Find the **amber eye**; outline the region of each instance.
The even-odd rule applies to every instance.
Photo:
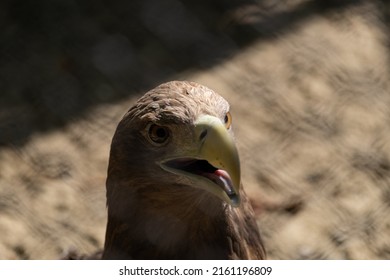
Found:
[[[227,112],[227,113],[224,118],[225,127],[228,129],[230,128],[232,122],[232,118],[230,112]]]
[[[154,124],[152,124],[149,126],[148,133],[149,138],[153,143],[161,145],[165,143],[168,139],[170,135],[170,132],[168,128]]]

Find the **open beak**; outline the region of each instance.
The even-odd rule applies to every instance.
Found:
[[[173,158],[166,160],[161,163],[161,167],[166,170],[173,173],[186,176],[195,182],[197,187],[204,189],[212,193],[231,205],[236,207],[239,206],[240,200],[239,192],[240,186],[240,163],[237,149],[232,136],[228,131],[220,119],[209,115],[203,115],[196,120],[194,130],[195,140],[190,144],[195,146],[190,148]]]

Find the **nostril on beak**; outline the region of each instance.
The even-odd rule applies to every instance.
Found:
[[[208,132],[206,128],[205,130],[203,130],[199,137],[199,140],[202,141],[203,141],[205,137],[206,137]]]

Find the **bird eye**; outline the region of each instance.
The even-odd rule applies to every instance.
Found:
[[[230,128],[232,122],[232,118],[230,112],[227,112],[227,113],[224,118],[225,127],[228,129]]]
[[[148,132],[148,136],[152,143],[162,145],[160,144],[164,144],[168,139],[170,135],[169,129],[165,127],[154,124],[151,124],[149,127]]]

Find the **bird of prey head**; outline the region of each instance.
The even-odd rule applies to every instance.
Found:
[[[163,84],[148,92],[128,111],[119,124],[112,141],[107,182],[108,221],[103,258],[180,259],[264,258],[264,252],[252,211],[241,187],[239,158],[232,131],[232,118],[227,101],[207,87],[191,82],[182,82],[176,81]]]

